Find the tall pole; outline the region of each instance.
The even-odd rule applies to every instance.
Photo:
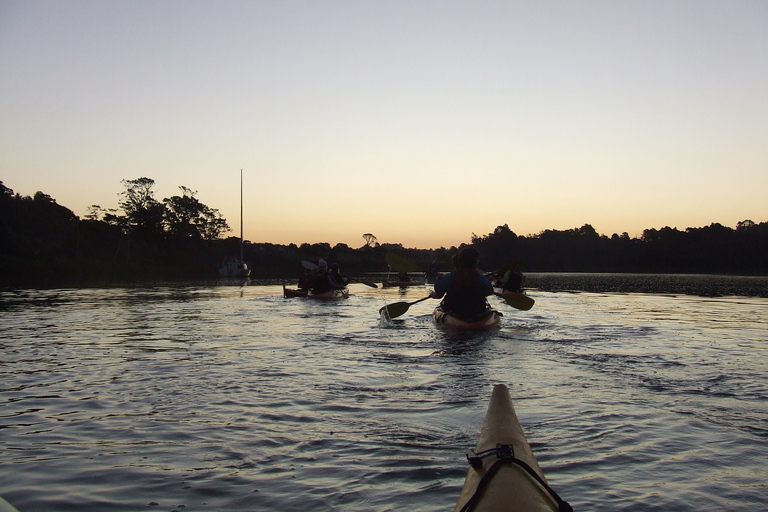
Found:
[[[240,252],[240,257],[241,263],[243,260],[243,178],[242,167],[241,170],[241,182],[240,207],[241,205],[240,212],[240,222],[241,234],[240,239],[241,237]]]

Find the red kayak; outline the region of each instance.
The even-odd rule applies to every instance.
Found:
[[[308,290],[304,289],[288,289],[283,285],[284,298],[301,297],[308,297]]]
[[[306,297],[318,299],[334,299],[347,298],[349,295],[349,291],[347,287],[340,289],[336,289],[321,293],[313,293],[312,290],[300,289],[291,289],[287,288],[283,285],[284,298],[302,297]]]
[[[386,288],[391,287],[400,287],[419,286],[423,286],[426,282],[422,280],[409,280],[407,281],[388,281],[382,282],[382,287]]]
[[[329,291],[317,294],[318,293],[313,293],[311,288],[309,292],[308,297],[318,299],[326,299],[324,300],[333,299],[341,299],[349,297],[349,290],[346,286],[345,288],[331,290]]]

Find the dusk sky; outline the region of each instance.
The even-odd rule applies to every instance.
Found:
[[[600,234],[627,233],[634,238],[647,228],[705,226],[715,222],[734,228],[739,220],[768,221],[768,1],[728,1],[223,1],[0,0],[0,181],[23,196],[43,191],[82,217],[90,205],[117,208],[123,179],[153,178],[157,200],[180,193],[179,185],[195,190],[200,201],[220,211],[239,236],[240,168],[244,169],[244,237],[254,242],[364,245],[363,233],[373,233],[380,242],[423,248],[456,246],[506,223],[519,236],[591,224]]]

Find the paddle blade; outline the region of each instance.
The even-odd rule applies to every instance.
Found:
[[[387,252],[385,258],[388,266],[398,272],[420,272],[423,270],[416,263],[400,255],[391,252]]]
[[[374,288],[378,288],[378,285],[370,281],[357,279],[354,279],[354,281],[362,284],[369,287]]]
[[[532,298],[526,295],[521,293],[510,292],[506,292],[502,294],[498,294],[507,304],[519,310],[525,311],[530,310],[533,306],[535,302]]]
[[[407,312],[411,304],[407,302],[398,302],[386,306],[380,309],[380,313],[386,309],[387,313],[390,318],[395,318],[400,316]]]
[[[302,266],[306,269],[314,270],[318,268],[319,267],[315,264],[311,262],[304,260],[301,261]]]

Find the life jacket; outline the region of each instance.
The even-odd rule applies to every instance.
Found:
[[[332,290],[332,287],[327,278],[328,276],[327,272],[322,271],[317,273],[314,277],[314,281],[311,289],[312,293],[318,295]]]
[[[467,319],[474,319],[483,315],[488,310],[488,306],[485,296],[485,292],[479,280],[479,273],[474,269],[459,268],[454,273],[454,280],[445,297],[442,302],[443,308],[453,314],[464,317]]]
[[[314,282],[315,276],[311,274],[304,274],[300,279],[298,284],[298,288],[303,289],[308,289],[312,287]]]

